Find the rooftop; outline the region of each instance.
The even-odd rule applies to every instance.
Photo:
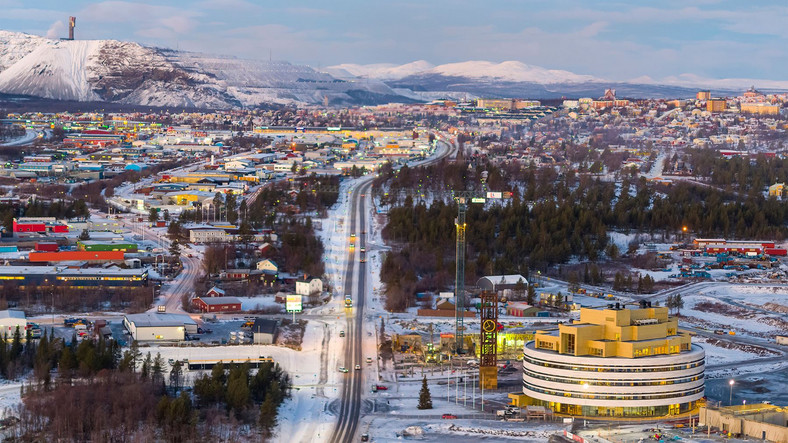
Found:
[[[177,326],[183,326],[187,324],[196,325],[196,322],[187,315],[183,314],[165,313],[141,313],[137,314],[128,314],[124,317],[129,323],[134,323],[135,327]]]

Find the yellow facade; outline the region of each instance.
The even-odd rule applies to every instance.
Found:
[[[769,187],[768,192],[769,196],[776,196],[780,197],[784,194],[785,188],[785,184],[783,183],[775,183]]]
[[[722,99],[711,99],[706,102],[707,107],[707,111],[712,112],[722,112],[726,110],[727,106],[726,100]]]
[[[198,201],[198,196],[194,194],[186,193],[178,194],[171,197],[174,202],[179,205],[186,205]]]
[[[775,115],[779,114],[780,110],[780,106],[776,105],[761,103],[741,103],[740,108],[741,113],[747,113],[763,115]]]
[[[677,319],[668,316],[668,309],[664,307],[635,309],[595,309],[585,308],[581,309],[580,320],[572,324],[560,324],[558,331],[537,331],[535,338],[536,348],[554,351],[564,355],[633,358],[667,354],[676,354],[691,348],[690,337],[687,332],[679,330]]]

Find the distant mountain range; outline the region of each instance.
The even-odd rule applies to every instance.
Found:
[[[741,79],[714,80],[685,75],[659,80],[643,77],[626,82],[615,82],[561,70],[552,70],[515,61],[502,62],[470,61],[436,66],[422,60],[401,65],[389,64],[360,65],[341,64],[318,71],[309,67],[282,62],[269,62],[142,46],[136,43],[111,40],[55,40],[17,32],[0,31],[0,93],[38,97],[46,99],[151,106],[220,109],[263,106],[273,104],[296,104],[369,105],[393,102],[429,101],[438,98],[513,97],[544,99],[565,97],[600,96],[606,88],[615,88],[620,97],[665,98],[693,97],[698,89],[712,89],[715,95],[736,95],[751,85],[767,91],[788,91],[788,82]]]

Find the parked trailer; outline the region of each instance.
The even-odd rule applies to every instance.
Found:
[[[764,248],[764,253],[771,256],[788,256],[788,249],[784,248]]]

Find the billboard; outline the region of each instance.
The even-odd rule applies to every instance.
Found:
[[[490,199],[501,199],[502,197],[502,193],[500,192],[487,192],[487,198]]]
[[[302,312],[302,295],[287,295],[286,300],[286,312]]]

